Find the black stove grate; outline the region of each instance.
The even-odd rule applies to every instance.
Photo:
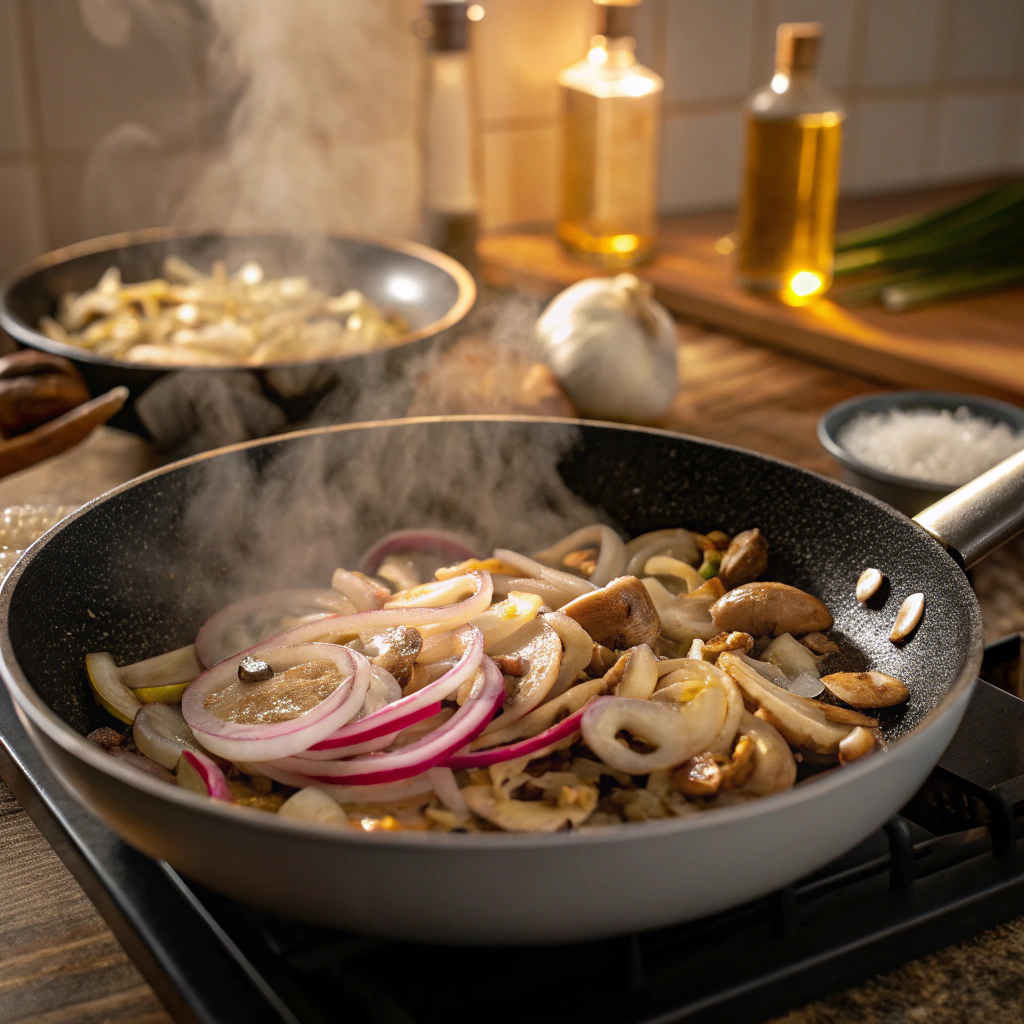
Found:
[[[305,926],[246,908],[182,880],[173,870],[136,854],[77,807],[42,765],[6,703],[0,709],[0,771],[74,873],[176,1018],[183,1021],[379,1024],[510,1024],[526,1020],[539,1024],[756,1021],[1024,913],[1024,828],[1015,806],[1024,796],[1024,702],[991,684],[979,683],[963,726],[935,772],[903,812],[840,859],[782,892],[701,921],[618,939],[556,947],[496,950],[416,946]],[[1014,636],[988,647],[983,674],[1005,686],[1020,658],[1021,638]]]

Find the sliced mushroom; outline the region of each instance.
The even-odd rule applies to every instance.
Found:
[[[874,568],[866,568],[858,579],[856,587],[856,596],[858,601],[862,603],[866,602],[877,593],[883,582],[884,577],[880,571]]]
[[[702,644],[701,656],[704,660],[715,661],[720,654],[727,651],[748,654],[753,649],[754,639],[751,635],[743,632],[734,631],[729,633],[722,632]]]
[[[721,560],[717,576],[728,590],[744,584],[752,582],[767,568],[768,558],[768,546],[759,529],[756,528],[739,533],[733,538]]]
[[[586,669],[587,674],[593,678],[603,677],[615,664],[618,658],[615,652],[604,645],[592,642],[592,652],[591,659]]]
[[[615,649],[626,649],[642,644],[652,645],[661,631],[661,622],[653,601],[643,583],[636,577],[617,578],[598,591],[581,596],[562,607],[562,612],[579,623],[595,641]]]
[[[726,594],[711,607],[710,614],[718,630],[746,632],[756,637],[768,635],[778,636],[784,633],[799,634],[822,631],[831,627],[833,622],[831,614],[822,602],[814,596],[789,585],[775,582],[754,582],[740,586]]]
[[[527,664],[526,659],[520,656],[504,655],[496,655],[491,658],[503,674],[521,677],[527,672]]]
[[[408,679],[422,647],[422,637],[417,629],[405,626],[396,626],[384,630],[367,638],[364,644],[363,653],[370,661],[390,674],[399,684],[404,686]]]
[[[672,774],[672,780],[678,790],[689,798],[706,798],[716,796],[722,785],[722,757],[709,753],[703,753],[695,756],[675,770]]]
[[[580,549],[595,546],[599,551],[592,573],[588,574],[591,583],[601,588],[624,573],[627,561],[626,547],[614,530],[604,524],[594,524],[576,531],[556,544],[534,556],[536,561],[551,566],[562,566],[565,556]]]
[[[796,779],[796,763],[791,750],[782,735],[768,723],[744,711],[740,724],[740,731],[751,740],[754,748],[754,766],[749,776],[739,788],[739,792],[763,796],[792,788]]]
[[[482,735],[499,732],[524,717],[542,702],[554,684],[558,673],[562,652],[561,642],[556,632],[544,622],[534,619],[501,644],[495,646],[493,653],[497,655],[511,655],[525,659],[528,666],[527,674],[517,681],[501,713],[489,723]]]
[[[773,723],[791,744],[817,753],[831,755],[837,751],[839,742],[849,733],[850,727],[829,721],[821,706],[812,701],[799,697],[772,683],[748,666],[739,655],[725,653],[719,659],[719,666],[733,678],[748,698],[773,716]]]
[[[876,737],[874,733],[863,727],[856,727],[851,732],[839,745],[839,759],[841,764],[847,764],[871,752],[876,746]]]
[[[902,681],[879,671],[868,671],[864,672],[841,672],[830,674],[822,679],[822,683],[834,696],[855,708],[879,708],[892,706],[904,702],[909,698],[910,692]]]
[[[899,610],[890,635],[890,640],[894,642],[902,641],[911,634],[918,625],[922,617],[925,605],[925,598],[923,593],[916,593],[906,597]]]
[[[644,644],[631,649],[622,657],[623,669],[621,677],[613,692],[618,696],[647,700],[653,694],[658,681],[657,663],[651,648]]]
[[[840,652],[840,647],[833,641],[820,632],[814,632],[800,638],[799,642],[814,654],[821,657],[836,654]]]

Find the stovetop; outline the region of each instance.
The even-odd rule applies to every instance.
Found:
[[[963,725],[926,784],[900,814],[840,859],[783,891],[701,921],[612,940],[538,949],[461,949],[411,945],[303,925],[244,907],[184,880],[175,871],[132,850],[78,806],[53,777],[29,742],[4,692],[0,696],[0,773],[83,887],[174,1017],[179,1021],[311,1024],[467,1024],[482,1018],[492,1024],[567,1024],[758,1021],[1024,913],[1024,830],[1016,803],[1024,801],[1024,702],[1009,693],[1020,679],[1021,635],[989,645],[980,681]]]

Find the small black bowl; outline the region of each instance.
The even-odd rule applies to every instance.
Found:
[[[846,482],[877,497],[910,516],[914,516],[956,488],[945,484],[930,482],[890,473],[871,466],[852,456],[837,440],[842,427],[860,412],[884,413],[894,409],[934,409],[955,411],[964,406],[974,415],[991,421],[1008,423],[1016,432],[1024,429],[1024,410],[1008,403],[974,395],[940,391],[901,391],[881,393],[849,399],[830,408],[818,420],[817,433],[820,443],[844,468]]]

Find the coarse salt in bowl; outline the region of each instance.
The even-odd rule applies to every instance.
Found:
[[[930,504],[1024,448],[1024,409],[996,400],[948,392],[907,391],[869,395],[843,402],[827,411],[819,420],[818,435],[823,446],[844,466],[847,481],[914,516]]]

